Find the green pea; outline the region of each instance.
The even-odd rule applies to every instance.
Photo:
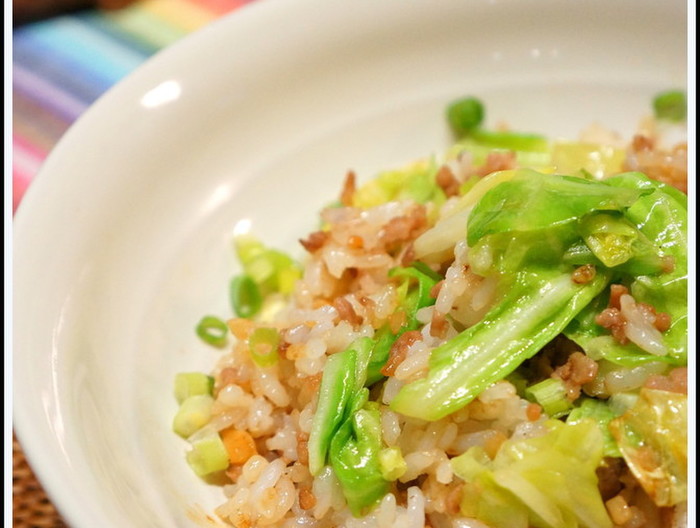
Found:
[[[674,122],[681,122],[685,120],[687,116],[687,102],[685,92],[677,90],[662,92],[656,96],[653,101],[653,107],[656,118],[662,120],[666,120]]]
[[[447,109],[447,116],[448,122],[454,133],[458,137],[462,137],[467,135],[482,123],[484,116],[484,107],[480,100],[473,97],[468,97],[452,102]]]

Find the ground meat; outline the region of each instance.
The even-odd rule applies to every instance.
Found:
[[[620,298],[624,295],[628,295],[629,291],[627,287],[619,284],[612,284],[610,288],[610,295],[608,307],[596,316],[595,322],[601,326],[610,330],[614,339],[622,344],[629,342],[625,332],[626,321],[620,310],[621,308]]]
[[[652,389],[687,394],[687,367],[680,367],[672,370],[667,376],[661,375],[651,375],[645,382],[644,386]]]
[[[482,166],[477,169],[477,174],[481,176],[485,176],[493,172],[497,171],[514,169],[516,166],[516,153],[513,151],[490,151],[485,162]]]
[[[399,253],[398,259],[402,266],[406,267],[412,264],[416,259],[415,255],[415,251],[413,241],[411,241],[402,248],[400,255]]]
[[[302,510],[309,510],[313,508],[316,504],[316,498],[311,490],[307,487],[302,487],[299,492],[299,505]]]
[[[629,341],[625,333],[626,321],[619,308],[610,307],[604,310],[595,317],[595,322],[602,327],[610,330],[612,335],[615,340],[622,344],[626,344]]]
[[[620,481],[620,476],[625,465],[623,459],[614,457],[605,457],[603,463],[596,470],[596,474],[598,478],[598,488],[604,501],[606,501],[617,495],[623,487]]]
[[[631,472],[628,466],[623,464],[618,479],[622,489],[614,496],[605,502],[611,517],[626,521],[621,525],[625,528],[641,528],[649,526],[669,528],[673,525],[668,523],[672,516],[672,508],[661,508],[656,505]]]
[[[458,515],[460,512],[460,508],[463,492],[464,484],[461,482],[450,488],[445,497],[445,509],[447,514],[454,515]]]
[[[314,399],[319,389],[322,378],[322,373],[318,373],[313,375],[301,378],[300,381],[300,386],[298,400],[301,402],[307,402]]]
[[[351,303],[344,297],[338,297],[333,301],[333,305],[337,311],[340,319],[349,322],[354,327],[359,326],[363,320],[355,311]]]
[[[425,207],[421,205],[417,205],[406,215],[397,216],[393,218],[383,226],[380,235],[380,239],[388,249],[394,248],[404,242],[412,241],[427,227],[427,219]]]
[[[623,312],[621,299],[626,296],[627,301],[633,301],[628,289],[624,285],[614,284],[611,287],[610,296],[608,307],[595,317],[595,322],[604,328],[609,329],[614,339],[622,344],[627,344],[630,340],[627,334],[627,318]],[[654,328],[660,332],[664,332],[670,328],[672,320],[669,314],[663,312],[659,312],[652,306],[646,303],[633,303],[633,304],[642,314],[645,320],[649,321]]]
[[[299,431],[296,436],[297,436],[297,459],[299,463],[308,466],[308,446],[309,434]]]
[[[620,297],[625,294],[629,294],[628,288],[620,284],[612,284],[610,288],[610,297],[608,307],[620,309],[621,307],[620,301]]]
[[[443,287],[444,283],[444,279],[439,281],[430,289],[429,296],[434,299],[437,299],[439,295],[440,289]]]
[[[533,383],[549,378],[557,367],[565,364],[571,354],[575,352],[581,352],[582,350],[577,344],[560,334],[547,344],[543,348],[539,353],[532,358],[526,361],[523,365],[526,377]]]
[[[624,170],[642,172],[651,178],[676,187],[683,192],[687,193],[687,143],[682,143],[669,150],[658,148],[653,139],[642,135],[636,135],[627,151],[627,157],[623,165]]]
[[[552,374],[552,378],[557,378],[562,380],[567,390],[567,397],[572,401],[576,400],[581,394],[581,387],[595,379],[598,371],[598,363],[581,352],[574,352],[569,357],[565,364],[556,368]]]
[[[287,352],[291,345],[292,344],[288,342],[283,339],[279,342],[278,349],[277,349],[280,356],[285,357],[287,356]]]
[[[436,337],[443,339],[446,335],[449,328],[449,322],[444,314],[439,313],[438,311],[434,310],[433,315],[431,320],[430,333],[431,336]]]
[[[644,312],[648,316],[653,319],[653,324],[655,328],[661,332],[663,332],[669,329],[671,325],[671,318],[669,314],[662,312],[657,312],[654,307],[646,303],[637,303],[637,307]]]
[[[388,321],[390,329],[392,333],[397,334],[406,323],[406,312],[402,309],[393,312],[389,317]]]
[[[390,350],[388,359],[381,371],[381,373],[387,376],[393,376],[400,363],[403,362],[411,345],[417,341],[422,339],[421,333],[416,330],[405,332],[395,341]]]
[[[640,134],[636,134],[633,138],[630,146],[635,152],[648,151],[654,149],[654,142],[651,137]]]
[[[329,238],[329,233],[324,231],[317,231],[312,233],[305,239],[300,239],[299,241],[304,248],[310,253],[313,253],[322,248],[325,244]]]
[[[584,284],[588,283],[595,278],[596,272],[595,266],[591,264],[586,264],[575,269],[572,275],[572,279],[574,283],[579,284]]]
[[[350,208],[353,204],[353,198],[356,191],[356,174],[352,171],[348,171],[343,186],[339,199],[342,205]]]
[[[459,194],[460,183],[452,171],[447,165],[443,165],[439,170],[436,176],[436,183],[443,191],[447,197],[455,196]]]

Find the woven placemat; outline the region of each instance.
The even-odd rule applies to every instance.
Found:
[[[25,457],[20,444],[13,434],[13,527],[18,528],[69,528],[63,520],[47,496],[30,467]]]

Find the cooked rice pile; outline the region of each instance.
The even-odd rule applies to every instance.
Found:
[[[462,528],[487,528],[483,522],[459,516],[464,482],[454,475],[449,459],[479,445],[492,458],[506,439],[533,438],[543,434],[546,415],[540,406],[519,396],[515,386],[506,380],[493,384],[466,407],[432,423],[396,413],[387,405],[403,385],[426,375],[431,350],[481,319],[494,302],[495,283],[472,272],[469,251],[464,241],[439,255],[432,254],[431,267],[445,278],[430,292],[436,303],[419,311],[420,329],[404,333],[393,346],[383,372],[388,378],[372,387],[372,398],[380,402],[382,437],[388,447],[399,446],[407,468],[378,506],[364,517],[351,516],[337,480],[328,468],[313,479],[308,468],[308,442],[323,370],[330,355],[343,351],[360,336],[372,337],[384,324],[398,330],[402,323],[396,284],[388,275],[388,270],[414,260],[416,239],[441,218],[449,216],[456,200],[454,190],[469,177],[513,167],[515,158],[501,153],[489,156],[485,165],[473,166],[468,155],[446,164],[439,172],[438,183],[449,197],[440,210],[408,201],[389,202],[367,209],[353,208],[354,175],[349,173],[341,194],[341,207],[326,208],[321,214],[324,229],[306,236],[301,242],[309,256],[292,298],[265,326],[273,326],[280,332],[279,361],[264,368],[251,361],[247,340],[258,323],[238,318],[228,322],[236,343],[216,367],[213,418],[208,428],[238,431],[242,458],[227,469],[226,500],[215,512],[220,521],[201,513],[192,515],[207,526],[349,527]],[[536,380],[553,377],[564,380],[572,400],[582,393],[606,398],[612,393],[647,386],[686,393],[686,369],[668,370],[660,363],[602,371],[571,342],[561,336],[525,365]],[[659,508],[641,488],[621,458],[611,458],[598,471],[600,492],[615,526],[630,528],[681,525],[683,508]],[[630,340],[647,350],[664,345],[657,338],[668,322],[651,307],[638,305],[628,291],[619,291],[599,320],[619,341]],[[650,175],[686,190],[685,147],[660,152],[648,138],[638,137],[629,145],[627,167],[649,171]],[[583,269],[580,281],[588,280]]]

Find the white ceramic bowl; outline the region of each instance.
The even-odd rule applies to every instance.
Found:
[[[374,172],[444,148],[451,141],[442,112],[451,99],[471,93],[486,101],[489,123],[505,120],[516,128],[570,137],[594,121],[629,136],[658,90],[686,86],[686,1],[628,0],[490,0],[356,0],[352,2],[283,0],[255,2],[162,52],[102,98],[72,128],[51,155],[16,213],[14,231],[14,426],[30,461],[57,507],[74,528],[190,526],[184,510],[196,501],[208,509],[221,501],[221,491],[195,478],[184,460],[184,442],[170,431],[176,404],[171,390],[174,373],[184,370],[210,370],[217,354],[198,341],[192,328],[204,313],[229,314],[225,284],[237,268],[230,244],[233,227],[245,218],[264,242],[302,254],[295,241],[315,226],[317,209],[337,195],[346,169],[353,168],[363,180]]]

